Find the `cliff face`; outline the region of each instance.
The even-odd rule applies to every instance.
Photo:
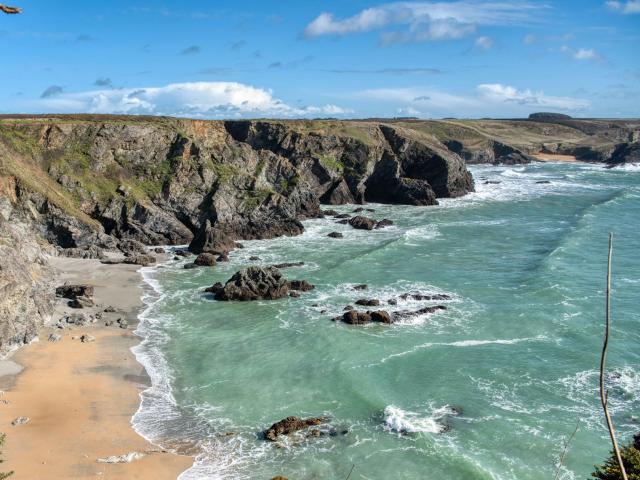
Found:
[[[15,178],[0,178],[0,355],[30,341],[36,336],[37,330],[51,315],[53,308],[53,294],[52,277],[47,265],[44,252],[51,249],[33,227],[39,220],[39,215],[32,207],[28,200],[18,198],[15,194],[16,190]]]
[[[319,215],[319,202],[334,204],[371,201],[425,205],[437,205],[437,198],[462,195],[473,189],[473,183],[462,159],[435,139],[401,127],[371,123],[321,122],[223,122],[168,119],[84,119],[64,119],[8,121],[0,124],[4,173],[17,176],[42,218],[39,229],[50,242],[64,248],[84,248],[95,245],[105,248],[116,248],[122,239],[132,239],[147,244],[190,244],[193,251],[224,251],[232,248],[234,240],[299,234],[303,230],[299,220]]]

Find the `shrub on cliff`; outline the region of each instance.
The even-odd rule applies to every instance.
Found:
[[[628,478],[628,480],[640,480],[640,433],[634,436],[633,442],[623,448],[620,453],[623,461]],[[592,473],[592,477],[602,480],[622,480],[622,474],[619,467],[614,453],[612,452],[609,458],[605,461],[604,465],[596,466],[596,470]]]
[[[0,472],[0,480],[3,480],[13,475],[13,472]],[[5,434],[0,434],[0,446],[1,448],[3,444],[5,439]],[[3,463],[3,461],[1,457],[0,459],[0,463]],[[2,453],[0,449],[0,457]]]

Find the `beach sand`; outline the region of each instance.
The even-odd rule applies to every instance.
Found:
[[[579,162],[575,156],[559,154],[545,153],[539,152],[541,153],[536,153],[531,155],[540,161],[553,162]]]
[[[141,340],[132,333],[141,304],[141,277],[133,265],[102,265],[96,260],[52,258],[51,262],[59,273],[57,283],[87,283],[95,286],[94,299],[100,308],[80,311],[86,313],[104,310],[106,306],[116,306],[116,313],[103,313],[103,319],[93,324],[62,329],[46,326],[39,334],[40,340],[21,349],[0,367],[0,390],[5,391],[0,398],[0,431],[7,433],[0,471],[15,471],[14,479],[56,479],[79,478],[132,479],[174,479],[192,464],[193,458],[165,452],[145,440],[133,430],[130,421],[139,404],[139,392],[149,386],[148,376],[129,349]],[[110,464],[97,462],[98,458],[135,452],[148,452],[143,458],[127,463]],[[106,319],[126,318],[130,323],[128,329],[104,325]],[[72,310],[59,299],[54,321]],[[28,423],[14,426],[10,422],[19,417],[29,417]],[[78,338],[85,333],[95,337],[95,341],[84,343]],[[51,332],[62,335],[61,341],[51,342],[47,340]]]

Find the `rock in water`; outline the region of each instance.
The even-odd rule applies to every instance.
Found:
[[[357,305],[366,306],[379,306],[381,302],[377,299],[360,299],[355,302]]]
[[[305,262],[301,261],[299,262],[287,262],[279,264],[273,265],[274,267],[279,269],[286,268],[304,266]]]
[[[243,301],[268,299],[269,300],[279,299],[288,295],[290,290],[289,284],[278,269],[271,267],[264,268],[252,266],[241,270],[235,273],[227,282],[222,289],[215,293],[215,299],[226,301],[234,300]]]
[[[372,230],[376,224],[375,220],[367,217],[361,216],[355,216],[349,220],[349,223],[352,227],[357,229]]]
[[[216,264],[216,256],[210,253],[200,253],[196,258],[193,263],[197,266],[215,266]]]
[[[92,297],[94,293],[94,287],[89,285],[83,284],[70,284],[68,285],[64,285],[56,288],[56,296],[70,299],[74,299],[79,296],[86,297]]]
[[[312,290],[316,287],[315,286],[304,280],[292,280],[288,282],[289,287],[291,290],[300,291],[307,291]]]
[[[391,220],[386,218],[382,220],[377,222],[375,226],[375,229],[378,229],[393,225],[395,223]]]
[[[322,417],[317,417],[305,419],[301,419],[300,417],[290,416],[280,421],[275,423],[269,428],[263,432],[265,439],[272,441],[276,441],[279,435],[288,435],[311,426],[317,426],[326,423],[326,419]]]
[[[144,266],[147,266],[156,262],[156,258],[151,255],[143,254],[145,255],[139,255],[125,258],[122,263],[129,264]]]
[[[339,232],[335,232],[335,231],[328,234],[327,237],[334,238],[343,238],[343,234]]]

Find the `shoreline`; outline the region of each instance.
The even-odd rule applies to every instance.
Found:
[[[58,298],[51,322],[38,332],[38,340],[15,351],[7,359],[0,361],[0,408],[4,412],[1,429],[6,434],[1,471],[14,471],[13,479],[43,478],[83,478],[174,479],[193,465],[193,458],[164,450],[143,437],[133,426],[133,417],[140,410],[143,392],[151,386],[151,378],[132,350],[145,339],[135,333],[140,315],[147,307],[143,302],[145,284],[139,266],[101,264],[98,260],[52,257],[48,259],[56,274],[56,286],[68,282],[94,285],[96,307],[76,310],[66,306],[66,300]],[[59,318],[75,312],[103,317],[84,326],[68,325],[63,330],[54,326]],[[102,463],[97,460],[132,454],[134,451],[143,455],[132,455],[140,458],[121,463]],[[20,417],[30,418],[27,423],[13,426],[11,422]],[[57,342],[48,341],[51,334],[62,336]],[[120,328],[118,318],[127,321],[127,328]],[[83,343],[79,337],[86,334],[92,338]],[[116,312],[103,312],[107,306],[115,307]]]

